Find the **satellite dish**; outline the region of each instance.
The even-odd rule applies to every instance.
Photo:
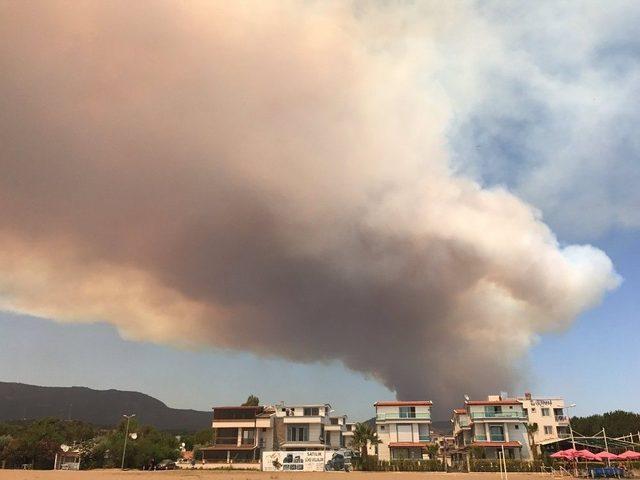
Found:
[[[131,433],[130,436],[133,440],[137,439],[138,436],[137,433],[133,432],[135,433]]]
[[[68,445],[64,444],[63,443],[60,447],[63,452],[68,452],[70,448]]]
[[[466,401],[469,401],[470,399],[469,395],[467,394],[465,394],[464,397]]]

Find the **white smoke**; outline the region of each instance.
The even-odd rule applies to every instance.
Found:
[[[487,189],[450,172],[446,131],[454,113],[441,85],[429,76],[448,65],[437,45],[451,34],[439,25],[470,15],[460,7],[434,7],[418,26],[407,22],[404,14],[336,5],[280,2],[171,3],[85,2],[81,4],[9,2],[2,5],[0,94],[4,100],[0,116],[0,287],[3,308],[68,322],[110,321],[125,337],[197,347],[225,347],[306,362],[336,358],[352,369],[371,374],[403,397],[433,398],[448,406],[463,392],[482,392],[512,384],[519,360],[540,333],[564,328],[620,282],[607,255],[591,246],[561,246],[533,208],[502,188]]]

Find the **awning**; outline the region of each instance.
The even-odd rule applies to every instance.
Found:
[[[240,446],[234,445],[215,445],[213,446],[204,447],[198,448],[202,451],[223,451],[252,450],[258,447],[254,445],[244,445]]]
[[[501,442],[485,441],[487,442],[473,442],[470,446],[479,447],[494,447],[501,448],[499,447],[512,448],[520,448],[522,447],[521,443],[517,441]]]
[[[424,442],[393,442],[389,443],[389,448],[426,448],[429,444],[430,443]]]

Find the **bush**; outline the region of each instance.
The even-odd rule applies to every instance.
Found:
[[[541,461],[531,461],[507,459],[506,464],[507,471],[516,472],[540,472],[543,464]],[[473,459],[470,461],[471,471],[476,472],[496,472],[500,471],[500,462],[496,459]]]
[[[357,460],[353,462],[353,469],[365,471],[381,471],[385,472],[396,471],[444,471],[444,467],[441,461],[437,460],[413,460],[409,459],[386,461],[380,461],[375,457],[365,457],[367,458]]]

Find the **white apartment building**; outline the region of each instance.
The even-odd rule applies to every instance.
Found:
[[[332,444],[341,442],[341,431],[344,425],[337,423],[333,425],[329,414],[333,411],[330,404],[312,404],[310,405],[278,405],[275,412],[277,449],[285,450],[314,450],[328,448],[333,448]]]
[[[432,401],[379,401],[374,404],[376,411],[376,430],[378,438],[382,443],[377,446],[379,460],[414,459],[422,459],[427,457],[426,448],[431,441],[430,435],[431,413]]]
[[[498,451],[504,450],[507,458],[528,460],[532,458],[526,427],[527,417],[523,409],[522,402],[514,398],[503,398],[498,395],[491,395],[485,400],[476,401],[470,400],[465,401],[465,407],[453,411],[453,419],[455,443],[459,455],[467,453],[471,447],[478,447],[482,449],[484,458],[497,458]]]
[[[551,442],[570,437],[569,418],[567,414],[564,399],[559,398],[539,397],[533,397],[530,393],[526,393],[517,399],[522,403],[524,412],[528,419],[528,424],[537,424],[537,429],[533,434],[534,443],[538,446]]]
[[[343,437],[343,447],[350,449],[352,448],[352,444],[355,427],[356,423],[352,422],[345,422],[345,431],[342,433]]]

